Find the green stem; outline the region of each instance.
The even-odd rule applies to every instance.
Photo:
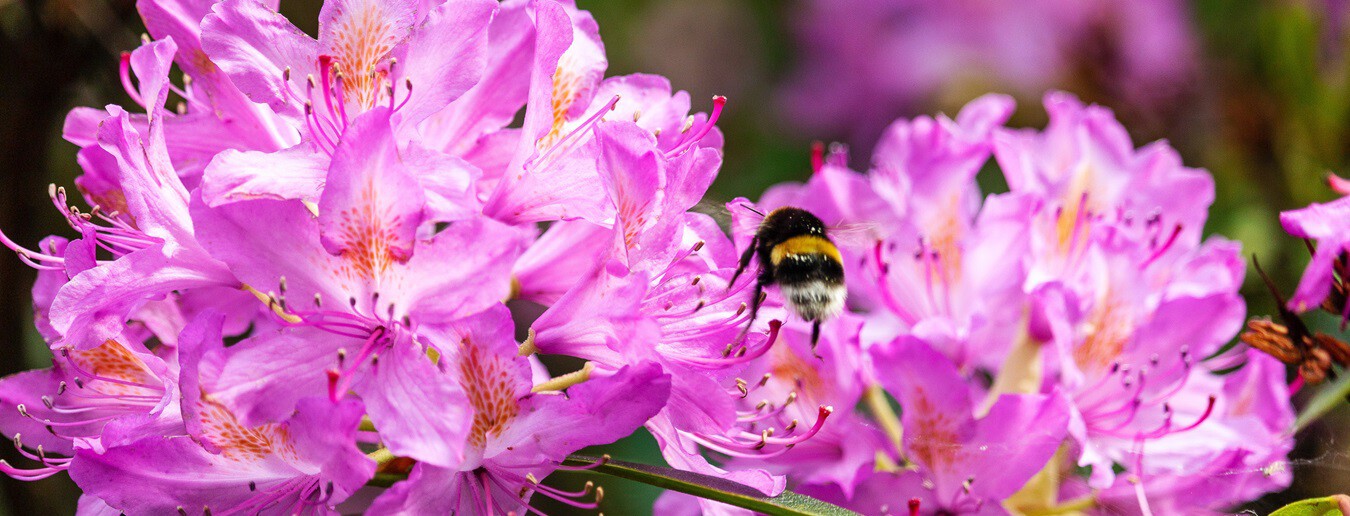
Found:
[[[771,516],[861,516],[857,513],[810,497],[786,491],[776,496],[767,496],[755,489],[726,479],[668,468],[610,460],[607,456],[603,458],[575,455],[571,455],[562,464],[568,466],[582,466],[593,472],[600,473],[747,509]],[[366,485],[376,487],[389,487],[409,477],[403,473],[376,473]],[[370,455],[377,460],[385,457],[378,451]]]
[[[750,487],[721,478],[668,468],[576,455],[571,455],[564,461],[563,465],[588,467],[592,471],[639,482],[657,487],[735,506],[773,516],[859,516],[855,512],[809,497],[786,491],[777,496],[767,496]]]
[[[376,487],[390,487],[399,481],[406,480],[408,475],[404,474],[390,473],[376,473],[373,478],[367,481],[366,485]]]

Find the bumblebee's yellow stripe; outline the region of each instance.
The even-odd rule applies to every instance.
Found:
[[[789,255],[823,254],[842,264],[842,257],[836,246],[826,239],[815,235],[800,235],[788,239],[774,247],[771,254],[772,265],[778,266],[783,259]]]

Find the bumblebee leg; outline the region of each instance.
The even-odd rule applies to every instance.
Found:
[[[756,283],[752,300],[751,301],[751,309],[750,324],[753,324],[757,317],[758,313],[763,301],[766,297],[764,290],[764,283],[761,281]]]
[[[738,266],[733,275],[728,283],[728,290],[732,286],[748,266],[758,246],[758,237],[754,237],[747,248],[740,258],[738,264]]]
[[[816,358],[823,358],[816,351],[817,344],[819,339],[821,327],[821,320],[814,320],[812,326],[812,331],[810,345],[811,343],[811,349]]]

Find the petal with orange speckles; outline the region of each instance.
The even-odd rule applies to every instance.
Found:
[[[417,230],[424,218],[425,198],[421,186],[408,170],[396,147],[387,109],[376,109],[359,117],[345,133],[335,152],[319,202],[319,218],[322,244],[328,252],[343,259],[363,281],[375,283],[395,264],[406,263],[413,253]]]

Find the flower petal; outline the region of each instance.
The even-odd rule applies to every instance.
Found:
[[[323,247],[331,254],[342,257],[355,275],[373,281],[395,263],[405,263],[411,257],[417,230],[422,222],[425,199],[422,188],[402,162],[394,143],[389,111],[384,108],[378,108],[357,118],[345,132],[335,151],[319,203],[319,220]]]
[[[287,90],[304,91],[304,82],[308,76],[315,75],[319,43],[292,25],[284,16],[257,0],[225,0],[215,4],[211,12],[201,23],[202,47],[211,59],[251,101],[268,105],[276,113],[300,122],[302,114],[301,106],[294,102]],[[283,81],[283,71],[289,66],[291,83]]]
[[[408,44],[397,54],[400,64],[405,64],[401,75],[412,82],[414,89],[407,104],[395,113],[395,125],[416,124],[458,98],[481,80],[487,63],[488,51],[489,25],[499,5],[495,0],[450,0],[433,8],[422,25],[412,32]]]

